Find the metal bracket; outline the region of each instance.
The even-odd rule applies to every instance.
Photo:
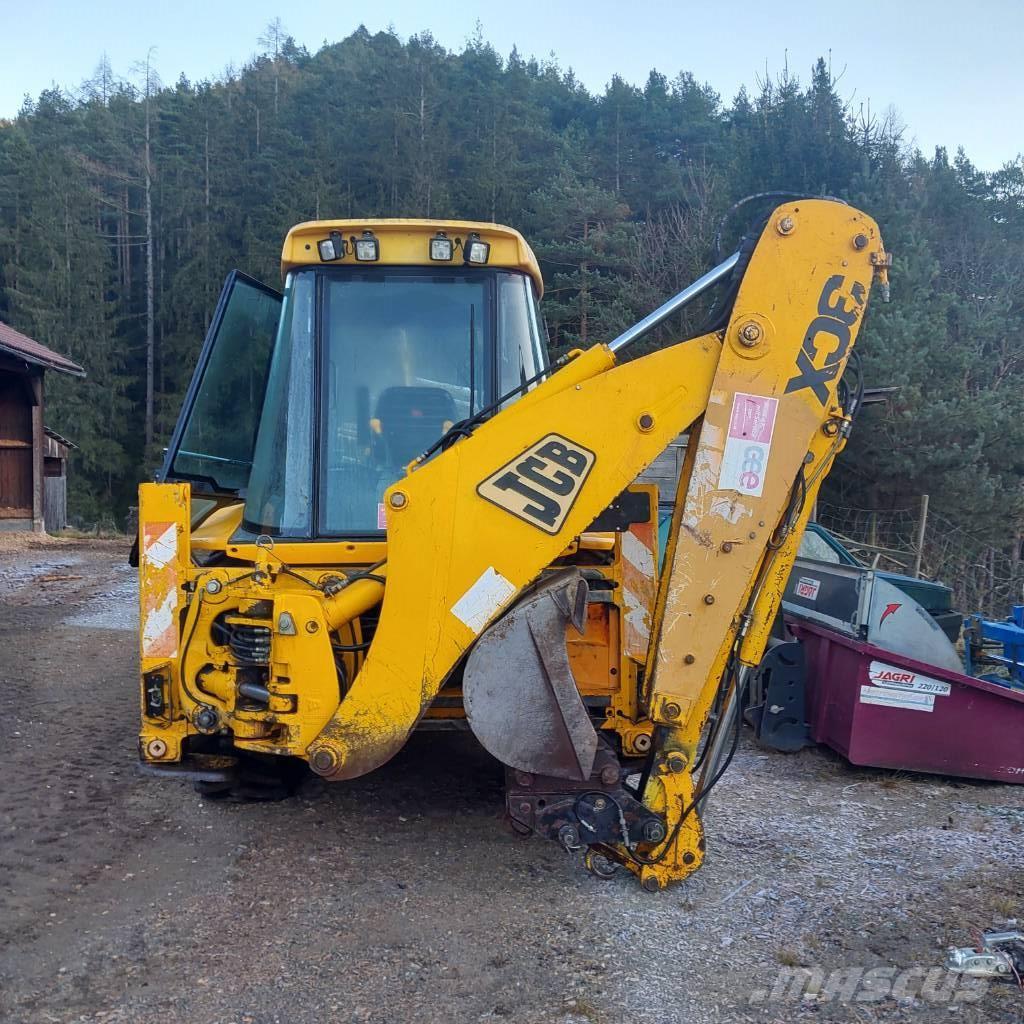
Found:
[[[1008,980],[1013,979],[1021,986],[1024,969],[1024,932],[1015,930],[1000,932],[993,931],[982,933],[979,947],[951,947],[948,953],[946,967],[952,972],[974,977]]]
[[[236,775],[237,758],[223,756],[213,756],[199,757],[194,755],[185,758],[180,762],[163,764],[139,761],[137,768],[140,774],[151,777],[173,778],[191,781],[216,782],[232,782]]]

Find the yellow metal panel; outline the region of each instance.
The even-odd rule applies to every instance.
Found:
[[[658,490],[656,485],[638,485],[631,490],[647,492],[651,507],[651,519],[645,522],[634,522],[619,537],[619,562],[621,570],[621,590],[624,606],[624,627],[623,646],[626,653],[641,662],[645,662],[648,652],[658,575],[658,521],[657,502]]]
[[[295,226],[289,231],[284,243],[281,262],[282,277],[290,270],[309,265],[357,265],[364,267],[402,265],[421,265],[441,268],[463,266],[461,250],[456,250],[453,262],[437,262],[429,259],[429,239],[442,230],[452,239],[464,240],[470,232],[478,233],[481,240],[491,245],[488,266],[518,270],[530,275],[539,298],[543,293],[543,281],[535,255],[520,233],[507,226],[484,222],[407,219],[383,219],[379,220],[339,220],[307,222]],[[371,230],[380,242],[380,261],[358,264],[353,255],[325,264],[320,260],[317,242],[328,237],[331,231],[338,231],[347,239],[360,236],[364,230]]]
[[[274,700],[282,699],[282,712],[269,717],[274,725],[286,730],[286,737],[272,743],[263,743],[258,739],[245,745],[251,749],[274,753],[286,748],[290,753],[301,754],[330,718],[337,706],[339,695],[338,681],[323,606],[319,598],[312,593],[276,592],[274,599],[275,628],[272,647],[273,653],[268,684]],[[284,635],[278,628],[282,615],[289,615],[297,628],[296,635]]]
[[[184,730],[181,723],[174,721],[179,640],[180,614],[184,598],[182,587],[187,578],[189,554],[190,490],[188,484],[143,484],[139,490],[140,669],[144,692],[147,685],[160,685],[168,703],[167,711],[159,717],[149,716],[143,699],[143,722],[140,738],[140,749],[144,757],[153,760],[176,760],[180,755],[180,745]]]
[[[229,504],[215,509],[193,528],[191,536],[191,550],[225,550],[230,537],[240,525],[245,505],[240,502],[235,504]]]
[[[140,607],[140,658],[143,671],[178,654],[178,617],[182,601],[181,585],[184,581],[188,560],[189,488],[187,484],[147,484],[140,487],[139,538]]]
[[[647,673],[650,714],[655,721],[678,727],[683,750],[691,759],[765,557],[775,557],[771,542],[802,467],[812,475],[830,442],[822,427],[841,412],[835,400],[836,386],[855,339],[874,272],[872,253],[882,249],[876,224],[861,212],[834,202],[806,201],[779,207],[764,230],[737,298],[688,477],[682,480],[680,531],[670,562],[659,641]],[[758,660],[761,650],[748,650]]]
[[[311,751],[313,767],[332,778],[353,777],[371,770],[395,754],[450,670],[482,631],[607,505],[704,408],[720,351],[720,341],[711,335],[612,369],[613,358],[603,345],[589,351],[438,458],[426,464],[388,490],[389,572],[380,621],[369,655],[348,696]],[[565,493],[573,504],[555,517],[561,524],[556,533],[513,501],[506,509],[478,495],[478,486],[509,462],[526,474],[538,471],[564,492],[562,477],[575,466],[587,469],[585,485]],[[595,460],[565,458],[565,465],[536,468],[536,442],[555,434],[583,452],[597,453]]]
[[[583,634],[578,634],[572,625],[567,626],[565,638],[572,674],[580,693],[588,696],[599,695],[606,696],[618,691],[621,682],[618,676],[620,651],[619,611],[615,603],[589,603]]]
[[[270,560],[291,565],[318,565],[330,567],[376,563],[386,557],[386,542],[382,540],[365,541],[344,539],[307,541],[282,538],[276,540]],[[216,509],[191,531],[191,551],[212,551],[223,552],[238,560],[252,563],[256,561],[259,550],[253,542],[232,543],[231,539],[241,524],[245,505],[239,502]]]

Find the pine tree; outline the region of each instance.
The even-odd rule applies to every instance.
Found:
[[[805,84],[787,68],[726,102],[684,70],[672,77],[653,70],[640,86],[613,74],[604,92],[593,96],[553,56],[540,61],[514,51],[504,58],[479,33],[455,53],[424,33],[404,42],[391,33],[359,30],[311,55],[274,19],[252,61],[208,81],[158,84],[153,53],[128,85],[104,57],[75,97],[50,89],[0,128],[0,318],[83,363],[88,379],[50,381],[49,424],[79,443],[70,481],[72,514],[87,520],[124,512],[138,480],[151,472],[174,421],[224,277],[234,266],[274,285],[283,234],[297,221],[333,217],[433,216],[510,222],[535,245],[548,286],[544,304],[555,351],[608,339],[708,268],[721,219],[741,197],[768,190],[840,197],[872,213],[895,257],[891,305],[874,300],[859,346],[868,384],[899,387],[888,406],[866,408],[827,491],[849,505],[905,505],[927,491],[935,509],[1001,541],[1008,518],[1022,526],[1024,318],[1021,254],[1024,243],[1024,161],[984,174],[964,155],[908,153],[898,117],[844,99],[825,59],[815,63]],[[775,198],[733,212],[721,234],[725,251],[743,231],[758,231]],[[655,344],[696,329],[700,307],[666,327]]]

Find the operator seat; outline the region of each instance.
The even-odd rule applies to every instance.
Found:
[[[455,403],[449,392],[443,388],[423,386],[392,386],[383,390],[377,399],[375,425],[379,433],[379,463],[391,467],[404,467],[434,443],[456,420]]]

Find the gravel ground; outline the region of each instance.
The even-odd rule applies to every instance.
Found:
[[[501,825],[501,771],[467,734],[418,735],[390,765],[358,782],[328,787],[310,779],[296,799],[275,806],[203,804],[187,785],[141,778],[134,772],[137,701],[134,583],[123,542],[2,542],[0,554],[0,1021],[18,1022],[257,1024],[435,1021],[588,1024],[736,1021],[1023,1021],[1024,995],[1011,985],[949,990],[951,975],[925,973],[943,963],[945,946],[970,942],[972,928],[998,925],[1024,911],[1019,856],[1024,829],[1024,788],[854,769],[821,749],[786,757],[745,744],[707,812],[709,856],[705,867],[684,885],[651,897],[627,876],[600,883],[552,844],[516,840]],[[897,970],[916,969],[891,990],[856,985],[856,969],[873,969],[884,982]],[[781,972],[809,981],[803,1000],[774,988]],[[846,996],[832,987],[853,977]]]

